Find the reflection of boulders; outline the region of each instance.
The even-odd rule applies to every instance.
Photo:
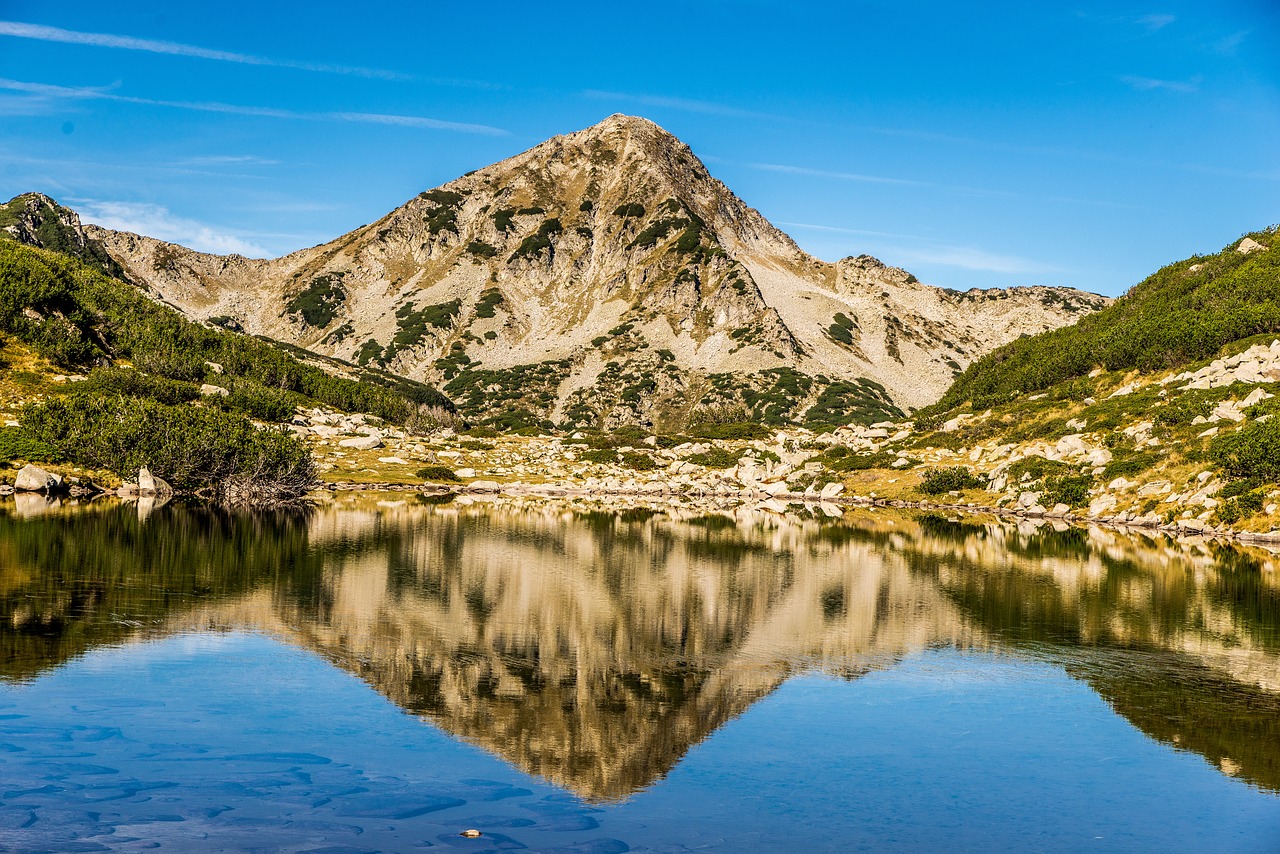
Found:
[[[24,519],[28,519],[48,514],[61,508],[63,503],[60,498],[34,492],[19,492],[14,494],[14,511],[17,516]]]

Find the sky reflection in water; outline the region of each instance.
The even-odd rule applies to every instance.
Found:
[[[1265,555],[1071,532],[1028,531],[877,515],[833,524],[746,514],[737,519],[571,513],[561,508],[490,510],[354,504],[301,518],[235,516],[169,506],[141,525],[131,507],[0,523],[0,845],[25,850],[131,850],[156,842],[171,850],[499,850],[809,850],[1270,851],[1280,844],[1277,598]],[[456,836],[466,826],[486,831],[479,841]]]

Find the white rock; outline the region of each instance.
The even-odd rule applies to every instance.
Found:
[[[201,385],[199,391],[202,396],[229,396],[229,390],[223,387],[206,383]]]
[[[454,470],[455,477],[456,476],[461,479],[468,479],[476,477],[476,470],[473,468],[461,468]]]
[[[834,498],[843,492],[843,484],[834,482],[825,484],[820,491],[820,497],[824,499]]]
[[[60,476],[49,472],[37,466],[29,464],[19,470],[15,478],[14,489],[18,492],[54,492],[60,489],[63,482]]]
[[[339,446],[359,450],[371,450],[379,448],[383,446],[382,438],[376,433],[374,434],[344,439],[339,442]]]
[[[1237,252],[1243,254],[1248,254],[1259,251],[1263,251],[1267,248],[1262,244],[1250,237],[1244,237],[1236,247]]]
[[[1118,502],[1115,496],[1105,493],[1094,498],[1091,502],[1088,509],[1088,515],[1092,517],[1100,516],[1108,512],[1116,507]]]

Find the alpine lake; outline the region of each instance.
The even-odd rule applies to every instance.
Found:
[[[527,850],[597,854],[632,851],[1280,852],[1280,557],[1258,547],[1088,528],[889,510],[771,512],[528,501],[346,493],[291,513],[237,512],[201,505],[105,502],[64,506],[27,495],[0,505],[0,849],[25,852],[168,851],[358,852]]]

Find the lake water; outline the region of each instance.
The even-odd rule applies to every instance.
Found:
[[[348,496],[303,515],[236,514],[194,507],[0,505],[0,849],[20,851],[562,851],[815,851],[1280,852],[1280,579],[1267,552],[1079,529],[1003,525],[912,514],[699,514],[674,508],[614,512],[553,504],[431,504]]]

